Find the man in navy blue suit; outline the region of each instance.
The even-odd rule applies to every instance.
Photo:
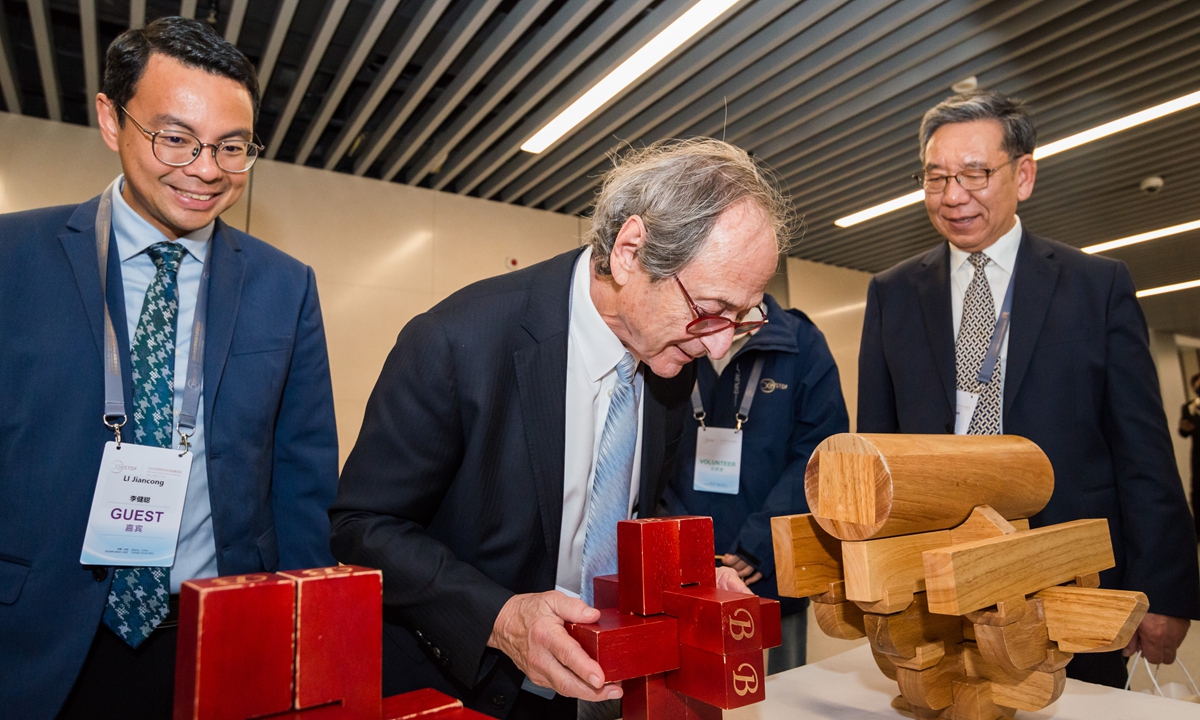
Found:
[[[516,720],[576,719],[576,700],[612,701],[622,693],[564,629],[564,621],[594,623],[600,615],[590,604],[592,576],[616,572],[616,524],[632,515],[653,516],[673,469],[689,407],[694,358],[727,353],[735,331],[753,324],[746,315],[759,305],[787,237],[787,204],[745,152],[717,140],[660,143],[628,155],[610,172],[598,197],[586,248],[465,288],[404,327],[371,395],[359,438],[343,470],[333,518],[332,547],[339,560],[383,569],[385,614],[383,649],[385,695],[430,686],[462,698],[472,709]],[[717,584],[746,592],[733,568],[723,568]],[[586,706],[586,717],[615,717],[611,707]]]
[[[1031,234],[1016,215],[1017,204],[1031,196],[1036,176],[1034,124],[1021,103],[994,92],[978,92],[949,98],[926,113],[920,132],[921,182],[930,221],[947,242],[877,275],[870,284],[859,360],[858,431],[863,432],[1014,434],[1034,440],[1049,457],[1055,472],[1055,491],[1049,503],[1030,523],[1037,526],[1090,517],[1107,518],[1117,567],[1100,574],[1102,586],[1146,592],[1151,608],[1124,653],[1141,650],[1150,662],[1172,662],[1193,618],[1200,618],[1200,593],[1194,535],[1168,432],[1145,322],[1125,264]],[[1123,685],[1126,673],[1121,652],[1076,656],[1066,670],[1071,677],[1117,686]],[[1010,310],[1007,332],[1000,318]]]
[[[119,36],[108,50],[103,90],[96,99],[102,138],[120,156],[123,173],[102,197],[87,203],[0,216],[0,403],[5,409],[0,427],[0,715],[26,718],[171,717],[177,592],[183,580],[331,564],[326,509],[336,492],[337,447],[325,337],[312,269],[218,219],[241,196],[258,150],[253,133],[259,94],[253,67],[242,54],[200,22],[169,17]],[[157,427],[159,449],[178,446],[186,384],[199,412],[190,440],[193,457],[173,566],[153,569],[81,565],[81,554],[105,444],[115,438],[105,419],[112,401],[125,401],[124,444],[151,445]],[[105,391],[105,347],[113,347],[120,369],[115,391]],[[107,243],[97,243],[98,218],[110,217]],[[208,319],[193,343],[192,326],[204,318]],[[189,352],[200,358],[189,375]]]

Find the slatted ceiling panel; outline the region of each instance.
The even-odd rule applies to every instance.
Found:
[[[47,118],[47,92],[58,99],[64,122],[85,123],[105,47],[126,27],[186,9],[205,21],[215,9],[215,30],[231,38],[265,74],[259,130],[275,159],[561,212],[586,214],[611,152],[672,136],[721,135],[751,151],[783,179],[808,226],[793,252],[798,257],[876,272],[938,243],[920,204],[848,229],[834,228],[832,220],[915,190],[908,175],[918,169],[916,135],[923,112],[949,94],[949,85],[968,76],[1031,102],[1043,144],[1200,89],[1200,3],[1195,0],[744,0],[544,153],[521,153],[518,145],[692,4],[693,0],[94,0],[7,0],[0,4],[0,108]],[[1019,210],[1027,225],[1044,235],[1082,246],[1200,218],[1200,108],[1196,108],[1042,161],[1034,197]],[[1140,288],[1200,277],[1200,234],[1193,233],[1112,253],[1127,261]],[[1144,301],[1154,326],[1200,334],[1199,290]],[[1167,188],[1157,197],[1138,193],[1140,179],[1156,173],[1167,178]]]

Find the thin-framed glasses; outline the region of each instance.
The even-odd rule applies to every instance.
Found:
[[[965,191],[978,191],[988,188],[990,176],[998,170],[1011,164],[1020,158],[1013,158],[1001,165],[991,168],[968,169],[952,175],[927,175],[923,172],[910,175],[925,191],[929,195],[937,195],[946,191],[949,182],[952,177]]]
[[[696,336],[704,336],[720,332],[732,327],[735,336],[739,336],[752,331],[767,324],[765,303],[761,303],[747,312],[747,316],[753,318],[741,322],[735,321],[723,316],[706,313],[696,305],[678,277],[674,276],[676,281],[693,312],[697,317],[686,326],[687,333]]]
[[[153,154],[161,162],[172,167],[182,167],[190,164],[198,158],[205,147],[210,148],[215,162],[220,169],[231,173],[242,173],[248,171],[265,147],[253,141],[237,140],[224,140],[215,144],[202,142],[199,138],[187,132],[171,130],[149,131],[119,103],[118,108],[144,133],[151,137]]]

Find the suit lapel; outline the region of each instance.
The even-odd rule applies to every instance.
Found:
[[[59,240],[70,262],[97,350],[97,363],[102,362],[104,350],[104,309],[100,301],[101,292],[96,245],[95,220],[99,197],[78,206],[60,235]],[[131,369],[128,349],[129,344],[120,258],[114,234],[110,232],[107,277],[107,301],[116,337],[122,372],[125,408],[132,407]]]
[[[514,365],[527,445],[538,495],[538,505],[549,558],[556,562],[561,529],[565,456],[565,418],[569,325],[569,303],[572,273],[579,251],[561,255],[547,262],[532,283],[522,325],[535,342],[514,352]]]
[[[237,239],[222,220],[218,219],[212,240],[213,246],[211,251],[207,318],[208,326],[205,332],[204,365],[204,406],[206,422],[211,428],[215,398],[218,392],[230,350],[240,302],[240,296],[245,278],[246,264]]]
[[[1027,370],[1050,305],[1060,268],[1052,247],[1026,230],[1023,235],[1017,258],[1013,291],[1012,318],[1006,364],[1007,377],[1004,388],[1004,410],[1006,415],[1013,403]]]
[[[943,243],[927,254],[914,279],[923,317],[927,338],[934,358],[936,370],[942,382],[947,401],[952,409],[956,406],[955,353],[953,330],[953,320],[949,282],[949,251],[947,242]]]

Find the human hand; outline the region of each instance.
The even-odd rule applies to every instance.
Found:
[[[1191,620],[1152,613],[1147,613],[1122,654],[1127,657],[1140,650],[1147,661],[1153,664],[1170,664],[1175,661],[1176,651],[1184,639],[1190,627]]]
[[[1191,434],[1195,429],[1195,424],[1190,420],[1186,418],[1181,418],[1179,424],[1179,430],[1181,434]]]
[[[564,622],[593,623],[599,620],[601,612],[556,590],[542,593],[514,595],[502,608],[496,620],[487,645],[503,652],[537,685],[550,688],[562,695],[594,702],[620,698],[623,692],[619,683],[605,684],[602,669],[569,634],[564,626]]]
[[[735,554],[725,554],[721,559],[724,566],[730,567],[734,569],[739,577],[742,578],[747,585],[753,584],[761,580],[763,576],[761,572],[757,572],[755,568],[739,556]]]
[[[736,571],[730,567],[721,566],[716,568],[716,586],[718,589],[745,594],[755,594],[738,575]]]

